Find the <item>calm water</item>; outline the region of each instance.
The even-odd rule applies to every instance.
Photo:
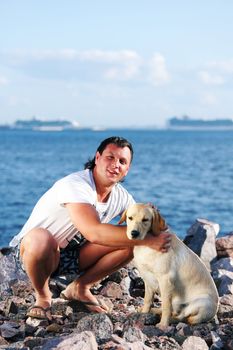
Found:
[[[233,180],[233,132],[219,131],[213,132],[177,131],[111,130],[96,132],[86,130],[57,132],[45,132],[0,130],[0,196],[1,200],[0,221],[0,246],[7,246],[10,240],[21,228],[39,197],[58,179],[74,171],[81,170],[86,160],[93,155],[101,140],[109,136],[118,135],[128,138],[134,144],[135,156],[131,170],[126,179],[124,185],[134,196],[138,202],[153,202],[159,207],[163,216],[178,236],[183,237],[196,218],[201,217],[219,223],[221,227],[220,236],[233,231],[233,202],[232,198]]]

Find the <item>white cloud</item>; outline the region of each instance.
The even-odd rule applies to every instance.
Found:
[[[107,63],[111,64],[111,67],[107,68],[104,73],[105,78],[112,80],[129,80],[137,76],[139,72],[142,61],[141,57],[137,53],[133,51],[121,51],[117,52],[92,52],[92,59],[97,59]]]
[[[221,85],[225,83],[225,79],[220,75],[214,74],[212,74],[206,71],[203,71],[199,72],[199,77],[202,82],[207,85]]]
[[[199,72],[198,74],[201,81],[203,83],[207,85],[222,85],[230,81],[228,80],[232,80],[233,68],[233,60],[226,60],[224,61],[211,61],[205,64],[205,69]]]
[[[157,54],[154,54],[149,64],[150,76],[150,81],[154,84],[152,85],[158,86],[163,85],[170,82],[171,80],[170,74],[169,73],[166,67],[165,59],[163,55],[159,53],[155,53]]]
[[[19,63],[19,64],[23,61],[35,60],[39,61],[48,60],[81,61],[103,62],[108,63],[117,63],[138,62],[140,61],[140,57],[135,51],[129,50],[112,51],[94,50],[78,51],[74,49],[47,50],[21,50],[20,49],[16,50],[8,51],[4,50],[0,52],[0,55],[12,59],[12,62]]]
[[[112,63],[119,63],[136,62],[140,61],[140,57],[135,51],[129,50],[112,51],[92,50],[88,51],[79,52],[77,56],[81,59],[89,61]]]
[[[113,80],[129,80],[135,77],[139,72],[139,67],[140,65],[136,62],[126,62],[126,63],[117,67],[118,66],[109,67],[111,68],[106,69],[104,75],[106,79]]]
[[[212,69],[218,70],[227,73],[233,73],[233,60],[228,60],[226,61],[212,61],[207,64],[208,67]]]
[[[218,101],[217,100],[216,96],[213,94],[209,93],[205,93],[201,98],[201,102],[203,105],[212,106],[216,105]]]
[[[5,50],[1,50],[0,55],[1,57],[9,59],[9,62],[14,65],[19,65],[26,62],[33,61],[59,60],[73,60],[77,57],[77,53],[76,50],[71,49],[53,50],[30,50],[16,49],[11,51]]]
[[[59,50],[34,50],[28,51],[20,50],[16,50],[9,52],[5,51],[0,52],[0,56],[6,64],[15,67],[24,69],[24,71],[37,74],[44,71],[47,74],[49,70],[51,76],[61,75],[62,69],[64,73],[63,77],[67,75],[67,77],[72,76],[73,79],[77,73],[77,69],[87,76],[93,76],[113,80],[128,80],[134,78],[139,72],[142,61],[141,57],[134,51],[130,50],[111,51],[95,50],[78,51],[73,49],[63,49]]]

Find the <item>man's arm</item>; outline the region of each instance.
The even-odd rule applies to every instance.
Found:
[[[120,226],[109,224],[101,223],[97,212],[94,207],[90,204],[78,203],[67,203],[66,206],[69,212],[72,221],[74,225],[82,234],[89,242],[96,244],[115,247],[130,247],[142,245],[150,247],[150,248],[162,251],[167,251],[170,245],[169,243],[171,238],[169,234],[164,233],[157,236],[147,235],[144,240],[131,240],[127,238],[126,231],[126,226]]]

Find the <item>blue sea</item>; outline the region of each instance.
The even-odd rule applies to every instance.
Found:
[[[134,145],[135,155],[131,169],[125,180],[124,185],[133,195],[138,202],[151,202],[158,206],[162,214],[171,228],[180,238],[184,237],[187,231],[197,218],[205,218],[220,224],[220,236],[233,231],[233,131],[182,131],[160,130],[116,130],[96,131],[79,129],[59,132],[47,132],[24,130],[0,130],[0,196],[1,200],[0,219],[0,247],[7,246],[12,237],[17,234],[28,217],[36,202],[45,191],[58,179],[72,172],[83,169],[83,165],[89,157],[94,156],[96,148],[104,138],[115,135],[126,137]]]

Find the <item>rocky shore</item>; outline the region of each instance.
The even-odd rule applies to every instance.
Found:
[[[143,304],[144,284],[132,263],[107,278],[93,288],[93,292],[109,306],[111,311],[107,314],[96,314],[88,312],[85,307],[77,302],[68,302],[58,297],[69,281],[65,277],[50,281],[54,297],[52,307],[53,321],[31,319],[25,316],[27,310],[35,301],[33,289],[26,275],[16,268],[13,252],[11,248],[1,248],[0,253],[0,349],[27,349],[45,350],[49,349],[116,350],[178,349],[187,350],[203,350],[208,349],[215,350],[220,349],[233,350],[233,232],[221,238],[216,238],[220,225],[198,218],[188,231],[184,242],[200,256],[210,270],[219,292],[219,299],[220,303],[217,317],[210,322],[192,326],[182,322],[170,325],[165,332],[155,327],[159,317],[151,313],[141,314],[136,310]],[[154,302],[156,307],[161,301],[157,296]]]

